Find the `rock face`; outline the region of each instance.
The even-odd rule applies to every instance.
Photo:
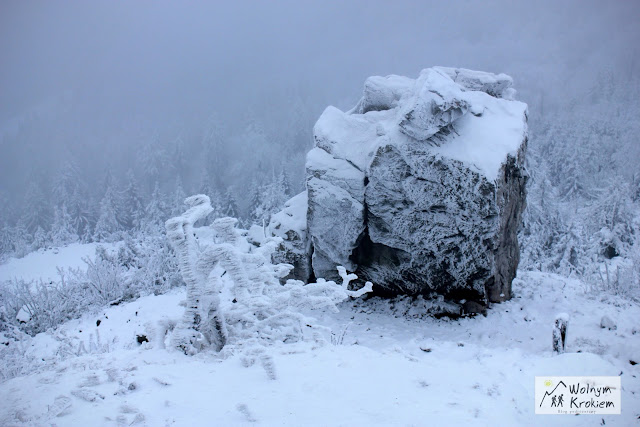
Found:
[[[304,256],[311,257],[311,268],[315,277],[335,279],[335,265],[343,265],[362,279],[372,281],[377,294],[441,295],[450,300],[478,301],[483,304],[508,300],[519,260],[517,233],[525,203],[526,176],[524,162],[527,141],[526,104],[513,100],[512,80],[508,76],[461,69],[436,67],[422,71],[417,80],[396,76],[368,78],[366,82],[363,97],[347,114],[331,106],[326,109],[314,127],[315,146],[307,156],[307,204],[305,233],[309,246]],[[297,276],[301,278],[309,272],[301,267]]]

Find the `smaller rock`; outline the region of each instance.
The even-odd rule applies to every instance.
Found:
[[[617,325],[615,323],[611,318],[606,315],[602,317],[600,325],[601,328],[611,330],[615,330],[617,329]]]
[[[486,317],[487,315],[487,307],[474,301],[467,301],[462,305],[463,309],[463,314],[469,314],[473,315],[477,314],[481,314]]]
[[[569,320],[569,315],[565,313],[560,313],[556,315],[552,336],[553,346],[553,351],[558,354],[565,353],[567,331]]]
[[[293,279],[308,281],[311,275],[311,252],[310,243],[307,237],[307,227],[306,220],[308,201],[306,191],[299,194],[287,201],[283,210],[273,215],[268,228],[272,235],[282,238],[282,241],[272,257],[274,263],[283,263],[292,265],[295,268],[282,280]]]
[[[491,73],[460,68],[438,67],[433,68],[448,75],[452,80],[469,90],[476,91],[481,91],[498,98],[508,98],[509,90],[513,83],[512,78],[502,73],[498,75]]]
[[[364,114],[370,111],[381,111],[393,108],[397,105],[398,100],[412,88],[414,81],[406,77],[393,75],[384,77],[376,76],[367,78],[364,85],[363,97],[351,112],[357,114]]]
[[[402,118],[399,124],[400,130],[405,134],[419,141],[425,141],[445,127],[451,124],[464,115],[471,106],[465,94],[458,85],[455,85],[445,73],[432,69],[427,69],[422,71],[416,83],[418,90],[411,100],[406,105],[402,113]]]
[[[139,345],[145,342],[149,342],[149,341],[146,335],[136,335],[136,339]]]

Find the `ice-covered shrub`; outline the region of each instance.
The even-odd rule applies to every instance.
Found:
[[[151,236],[141,235],[135,238],[127,238],[114,253],[98,245],[95,257],[84,259],[87,269],[58,269],[58,279],[52,282],[13,280],[0,286],[0,331],[7,329],[7,325],[14,325],[29,334],[35,334],[56,326],[67,320],[79,317],[89,310],[128,301],[150,293],[161,294],[174,287],[183,285],[175,255],[163,235]]]
[[[58,273],[61,280],[52,282],[15,280],[5,283],[1,289],[2,311],[6,313],[4,322],[0,325],[0,330],[6,330],[17,325],[22,331],[32,335],[56,326],[65,321],[80,316],[90,300],[90,292],[84,280],[84,274],[79,270],[71,270],[64,271],[59,269]]]
[[[169,220],[166,224],[168,238],[178,255],[180,269],[187,286],[187,304],[184,317],[174,332],[173,344],[189,355],[206,348],[229,351],[240,348],[247,365],[259,359],[268,372],[272,372],[263,352],[264,346],[274,342],[295,342],[307,339],[320,339],[319,328],[315,327],[312,320],[301,313],[302,309],[322,309],[337,310],[336,304],[350,297],[357,297],[371,291],[372,285],[368,283],[358,291],[349,290],[349,283],[358,277],[353,274],[348,274],[344,268],[337,267],[344,282],[340,285],[320,279],[316,283],[308,284],[295,280],[289,280],[283,285],[279,280],[288,274],[292,266],[287,264],[272,264],[271,257],[279,242],[279,238],[266,238],[260,246],[251,245],[241,231],[235,228],[236,220],[232,218],[221,218],[214,221],[211,227],[194,228],[194,223],[211,211],[209,198],[203,194],[187,198],[185,202],[189,209],[181,216]]]
[[[29,355],[27,351],[31,337],[20,330],[17,327],[5,324],[6,328],[0,333],[0,362],[0,382],[28,372],[33,365],[34,361],[33,356]]]

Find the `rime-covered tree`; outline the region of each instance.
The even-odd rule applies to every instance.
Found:
[[[260,195],[254,200],[259,202],[253,209],[253,214],[254,222],[259,224],[268,223],[272,215],[280,210],[288,198],[285,188],[283,180],[273,177],[273,180],[269,183],[260,187]]]
[[[262,205],[264,194],[264,187],[255,180],[253,180],[249,188],[249,201],[246,216],[250,223],[256,224],[262,221],[263,216],[263,210]]]
[[[76,233],[72,218],[67,210],[66,205],[62,204],[60,207],[56,207],[54,213],[54,219],[51,231],[51,239],[53,244],[57,246],[64,245],[78,241],[79,237]]]
[[[283,167],[278,177],[278,183],[279,189],[287,199],[293,195],[290,180],[285,168]]]
[[[218,115],[214,112],[208,118],[203,128],[202,135],[200,143],[203,154],[203,176],[206,180],[208,186],[207,190],[220,187],[220,178],[229,165],[224,163],[225,154],[225,150],[224,146],[222,122]],[[211,194],[205,192],[201,194]]]
[[[221,215],[234,218],[238,218],[239,212],[236,200],[231,188],[227,188],[223,198]]]
[[[124,227],[128,229],[139,229],[144,215],[144,204],[140,192],[137,180],[131,168],[127,173],[126,178],[126,187],[122,194],[122,219]]]
[[[13,230],[11,238],[11,245],[12,245],[14,254],[18,257],[21,257],[27,254],[30,250],[30,239],[23,219],[21,218],[17,223]]]
[[[92,238],[96,241],[109,241],[118,238],[118,234],[122,229],[116,191],[112,185],[110,185],[100,203],[99,208],[99,215]]]
[[[178,175],[176,179],[173,196],[171,203],[171,216],[179,215],[184,210],[184,201],[187,196],[184,190],[181,177]]]
[[[198,191],[202,194],[204,194],[210,197],[213,193],[216,188],[215,186],[214,179],[210,172],[209,168],[204,167],[202,170],[202,173],[200,177],[200,181],[198,187]]]
[[[165,219],[167,219],[169,210],[165,200],[165,196],[161,191],[158,183],[156,182],[153,192],[150,199],[145,208],[145,215],[143,228],[148,232],[158,233],[162,231]]]
[[[46,246],[48,241],[49,241],[49,237],[46,232],[42,227],[38,225],[34,233],[33,232],[33,237],[31,243],[31,250],[33,251],[42,248]]]
[[[35,179],[30,184],[26,193],[25,193],[23,213],[22,217],[26,228],[27,232],[34,233],[39,227],[46,231],[51,223],[51,211],[49,201],[41,187]]]
[[[73,154],[67,150],[63,162],[58,171],[53,181],[52,193],[54,197],[56,206],[64,204],[68,207],[74,203],[73,196],[78,193],[83,181],[81,175],[79,167]]]
[[[167,147],[162,142],[159,132],[155,131],[143,138],[142,146],[138,153],[136,160],[137,168],[142,171],[147,183],[153,188],[154,182],[164,182],[164,177],[171,169],[171,158],[167,151]]]
[[[12,243],[13,231],[6,220],[5,220],[0,228],[0,261],[5,257],[12,253],[13,253],[13,247]]]

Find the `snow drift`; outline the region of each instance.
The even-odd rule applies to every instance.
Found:
[[[366,80],[362,98],[352,110],[344,112],[330,106],[323,113],[314,127],[315,146],[307,155],[306,205],[301,195],[271,222],[271,230],[284,238],[280,258],[295,260],[294,277],[307,279],[310,275],[336,280],[335,265],[342,265],[363,279],[372,281],[378,294],[440,295],[455,301],[500,302],[511,298],[511,286],[519,260],[517,233],[526,198],[524,160],[527,142],[527,105],[513,99],[512,79],[508,76],[461,69],[435,67],[422,71],[417,79],[396,76],[372,77]]]

